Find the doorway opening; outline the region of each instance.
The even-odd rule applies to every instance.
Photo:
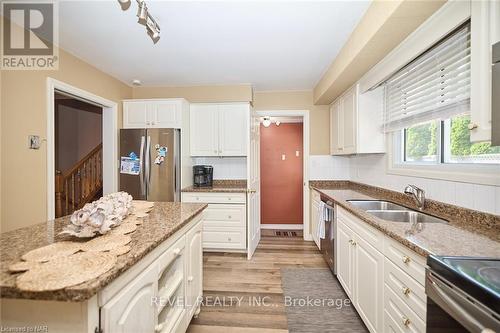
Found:
[[[261,232],[263,237],[292,237],[310,240],[308,206],[305,202],[309,195],[308,187],[309,139],[309,118],[308,111],[286,111],[259,111],[260,127],[260,190]]]
[[[55,217],[61,217],[72,213],[76,210],[82,208],[86,203],[96,200],[103,195],[103,186],[102,137],[102,125],[103,107],[86,102],[69,95],[56,91],[54,95],[54,122],[55,152]]]
[[[116,103],[76,87],[48,77],[46,94],[47,106],[47,130],[46,134],[47,152],[46,160],[47,170],[47,220],[56,218],[56,209],[59,214],[69,214],[71,210],[82,205],[83,199],[77,200],[77,195],[83,191],[86,198],[92,199],[99,195],[116,192],[118,188],[118,107]],[[56,104],[64,104],[69,102],[70,106],[89,104],[96,113],[100,113],[101,123],[100,134],[95,134],[101,141],[101,148],[95,147],[101,153],[93,155],[100,156],[100,178],[95,170],[90,165],[98,166],[99,157],[93,160],[97,162],[89,162],[89,169],[95,171],[87,171],[84,178],[81,171],[69,178],[70,182],[74,180],[78,185],[66,187],[59,177],[58,185],[56,182],[56,165],[62,169],[59,152],[56,157],[57,146],[56,139],[57,132],[56,125]],[[100,191],[94,191],[95,195],[91,192],[90,180],[101,178]],[[56,185],[60,193],[61,186],[66,193],[63,200],[56,200]],[[59,101],[63,99],[74,99],[74,102]],[[68,209],[59,205],[66,205],[68,199]],[[57,138],[59,145],[62,139]],[[80,183],[77,182],[80,177]]]

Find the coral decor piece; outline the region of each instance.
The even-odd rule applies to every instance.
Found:
[[[81,209],[74,212],[70,218],[71,224],[65,227],[61,234],[66,234],[82,238],[88,238],[105,234],[110,231],[112,226],[120,225],[123,220],[131,213],[133,208],[132,201],[132,196],[125,192],[116,192],[104,196],[98,200],[87,204]]]

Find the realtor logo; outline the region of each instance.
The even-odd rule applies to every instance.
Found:
[[[58,41],[57,18],[57,3],[52,1],[33,1],[29,2],[21,1],[2,1],[1,5],[3,20],[2,19],[1,70],[54,70],[58,68],[58,49],[56,46]]]

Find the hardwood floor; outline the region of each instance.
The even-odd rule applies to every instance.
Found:
[[[288,267],[307,268],[326,268],[327,266],[314,242],[307,242],[300,238],[263,236],[252,260],[247,260],[246,255],[225,253],[204,253],[204,304],[198,318],[194,319],[189,326],[188,333],[283,333],[287,332],[287,321],[283,299],[280,268]]]

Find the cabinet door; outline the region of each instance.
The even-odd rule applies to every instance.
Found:
[[[357,88],[353,87],[346,92],[341,98],[341,103],[343,131],[342,150],[344,154],[351,154],[356,153],[356,142],[357,120],[357,104],[356,100],[357,98],[356,89]]]
[[[181,128],[181,102],[176,100],[165,100],[163,101],[154,101],[150,103],[151,127],[158,128]]]
[[[353,275],[353,245],[351,244],[353,240],[353,232],[346,226],[338,220],[337,227],[337,240],[336,245],[337,257],[337,277],[339,281],[343,287],[347,295],[352,299],[353,291],[353,283],[352,279]]]
[[[101,308],[101,325],[104,332],[129,333],[149,333],[154,331],[156,318],[155,317],[156,311],[153,311],[151,302],[157,294],[157,274],[156,265],[152,264],[143,272],[138,276]]]
[[[202,280],[203,282],[202,269],[203,261],[202,254],[202,223],[200,222],[187,233],[187,245],[188,257],[187,264],[188,268],[187,271],[186,298],[188,309],[188,319],[190,319],[196,310],[200,299],[202,295]]]
[[[148,115],[149,103],[144,101],[127,101],[123,103],[123,128],[146,128],[149,124],[149,119]]]
[[[218,109],[218,105],[198,104],[191,104],[190,109],[190,143],[191,147],[190,152],[191,156],[218,156]]]
[[[362,318],[365,324],[371,332],[381,332],[383,321],[383,307],[380,305],[383,304],[384,277],[383,272],[384,260],[384,256],[368,243],[355,234],[353,245],[354,251],[354,266],[353,270],[354,274],[353,279],[354,303],[358,312]]]
[[[247,156],[248,135],[249,131],[248,127],[249,117],[249,108],[248,104],[219,105],[219,156]]]
[[[340,104],[338,99],[331,105],[330,110],[330,147],[331,155],[336,155],[341,153],[340,146],[340,140],[342,128],[343,128],[340,117]]]
[[[319,207],[319,203],[315,200],[311,199],[311,203],[310,207],[311,211],[311,235],[314,241],[318,247],[319,250],[320,248],[320,240],[318,236],[318,227],[319,211],[318,213]]]

